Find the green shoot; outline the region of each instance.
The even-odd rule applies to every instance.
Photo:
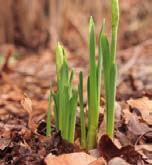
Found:
[[[94,30],[94,24],[92,16],[90,19],[89,32],[89,48],[90,52],[89,61],[89,94],[90,104],[89,102],[88,113],[89,121],[88,128],[87,147],[88,149],[92,149],[96,144],[96,137],[98,125],[98,112],[99,114],[98,107],[97,89],[97,80],[96,67],[95,54],[96,40]]]
[[[111,22],[112,26],[112,34],[111,49],[112,60],[115,64],[116,56],[116,52],[117,40],[117,36],[119,21],[119,0],[111,0],[112,2],[111,1],[112,5],[112,24]]]
[[[79,87],[78,85],[79,95],[80,109],[80,118],[81,132],[81,146],[84,148],[86,148],[86,134],[85,119],[84,108],[83,93],[83,74],[84,73],[80,72],[79,77]]]
[[[57,82],[60,78],[60,71],[63,64],[64,59],[65,61],[65,56],[64,51],[61,45],[58,43],[56,50],[56,66],[57,78]]]
[[[49,97],[49,103],[47,121],[47,131],[46,133],[48,137],[51,132],[50,118],[51,112],[50,107],[51,95],[54,101],[54,110],[55,122],[56,128],[60,130],[62,137],[70,142],[74,143],[75,127],[76,119],[77,99],[79,94],[80,110],[81,134],[81,144],[83,148],[92,149],[96,146],[96,142],[98,128],[98,124],[100,104],[101,77],[102,69],[103,71],[104,83],[105,89],[106,111],[106,130],[108,135],[113,139],[114,125],[115,97],[116,93],[116,76],[117,72],[116,67],[116,55],[117,39],[117,35],[119,19],[119,5],[118,0],[112,0],[112,37],[111,44],[109,44],[107,37],[104,33],[105,25],[105,21],[103,21],[101,30],[99,38],[99,50],[98,61],[96,64],[96,38],[94,30],[94,22],[92,17],[90,18],[89,29],[89,72],[87,84],[88,104],[88,132],[86,132],[85,121],[85,117],[83,99],[83,75],[80,71],[79,78],[79,83],[78,90],[73,89],[72,83],[74,71],[69,71],[69,68],[64,48],[58,43],[56,51],[56,63],[57,85],[57,89],[56,93],[51,93]]]
[[[100,107],[100,98],[101,84],[101,80],[102,66],[102,61],[103,63],[102,59],[103,61],[102,57],[101,42],[100,40],[101,36],[103,33],[105,29],[105,19],[103,19],[102,25],[99,37],[99,56],[97,68],[97,80],[98,94],[98,104]]]
[[[47,115],[46,128],[46,136],[50,136],[51,134],[51,89],[50,92],[48,99],[48,110]]]
[[[96,40],[94,30],[94,23],[92,17],[90,18],[89,35],[89,48],[90,52],[89,61],[89,75],[87,89],[88,87],[88,125],[87,144],[87,148],[90,149],[94,148],[96,145],[96,139],[98,127],[99,111],[100,103],[100,99],[101,81],[102,61],[102,52],[100,46],[100,40],[99,43],[99,53],[98,62],[96,65],[95,54]],[[102,32],[104,29],[104,20],[102,26],[102,27],[100,35],[101,37]]]
[[[111,51],[110,48],[109,43],[107,38],[105,34],[102,34],[100,38],[101,47],[103,58],[103,65],[104,81],[105,89],[106,107],[106,130],[109,137],[113,138],[114,130],[114,122],[115,104],[116,86],[116,77],[117,73],[116,64],[116,52],[117,38],[117,34],[119,18],[119,5],[118,0],[112,0],[112,36],[111,47]]]
[[[71,98],[69,104],[70,102],[69,106],[70,104],[70,109],[69,110],[71,111],[69,117],[69,140],[72,144],[74,141],[75,130],[76,116],[76,111],[77,105],[78,91],[76,90],[74,90],[72,91],[73,95]]]
[[[65,52],[62,46],[58,43],[58,45],[56,51],[56,63],[57,81],[57,85],[58,89],[56,93],[52,93],[52,94],[54,101],[54,106],[55,124],[58,130],[59,129],[61,132],[61,134],[63,138],[73,143],[74,141],[75,127],[76,117],[77,99],[78,91],[73,89],[72,85],[73,75],[74,74],[72,70],[71,74],[70,74]]]
[[[116,82],[116,64],[112,62],[112,56],[110,50],[109,43],[107,37],[103,34],[101,37],[102,52],[103,56],[103,67],[104,79],[105,91],[106,109],[106,130],[109,137],[113,138],[114,122],[114,116],[115,104],[115,100]]]

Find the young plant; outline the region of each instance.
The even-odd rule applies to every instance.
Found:
[[[94,24],[92,16],[90,19],[89,34],[89,49],[90,53],[89,60],[89,68],[88,87],[88,125],[87,144],[87,148],[90,149],[94,148],[96,145],[96,139],[98,127],[99,112],[100,102],[100,93],[101,79],[102,61],[102,52],[99,46],[99,51],[98,64],[96,64],[95,52],[96,46],[96,39],[94,29]],[[102,34],[104,23],[103,21],[103,24],[100,35],[101,34]]]
[[[104,20],[103,22],[101,32],[99,38],[99,51],[98,62],[96,65],[95,49],[96,51],[96,39],[94,30],[94,26],[93,17],[90,18],[89,31],[89,74],[87,83],[88,105],[88,130],[86,134],[85,119],[83,99],[83,75],[80,71],[79,78],[79,82],[78,91],[73,89],[72,84],[73,75],[73,71],[69,73],[69,69],[67,61],[66,54],[62,46],[59,43],[56,50],[56,62],[57,84],[57,89],[56,93],[52,93],[50,97],[52,96],[54,100],[54,104],[55,124],[57,129],[61,130],[62,137],[70,142],[74,142],[75,127],[76,117],[77,99],[79,93],[80,111],[81,133],[81,143],[82,147],[89,149],[93,149],[96,145],[96,139],[98,127],[99,112],[100,102],[100,95],[101,79],[102,63],[103,65],[103,69],[105,90],[106,110],[106,126],[107,134],[113,139],[114,122],[114,118],[116,85],[116,56],[117,34],[119,18],[119,7],[118,0],[112,0],[112,35],[111,48],[110,46],[107,37],[104,33]],[[48,117],[47,122],[47,135],[50,135],[51,127],[49,126],[50,120]],[[50,116],[50,107],[48,110],[48,116]]]
[[[52,93],[52,94],[54,101],[54,108],[55,122],[56,128],[60,130],[61,132],[62,137],[70,142],[74,142],[75,127],[76,117],[77,99],[78,95],[78,91],[74,89],[73,90],[72,84],[73,74],[73,70],[70,74],[65,52],[63,48],[59,43],[56,50],[56,63],[57,83],[57,89],[56,93]]]
[[[117,71],[116,62],[116,52],[117,38],[117,34],[119,18],[119,5],[118,0],[112,0],[112,34],[111,49],[107,38],[108,37],[104,34],[102,34],[100,40],[100,46],[102,51],[103,59],[103,66],[104,80],[106,104],[106,131],[109,136],[109,137],[113,138],[114,126],[114,122],[115,104],[116,86],[116,75]]]

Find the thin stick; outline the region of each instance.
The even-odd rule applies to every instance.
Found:
[[[48,109],[47,116],[47,120],[46,125],[47,123],[46,130],[46,136],[50,136],[51,134],[51,88],[50,91],[48,99]]]

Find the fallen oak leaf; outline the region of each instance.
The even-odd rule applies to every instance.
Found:
[[[135,150],[139,152],[143,157],[144,159],[145,157],[146,161],[152,164],[152,144],[144,144],[142,145],[137,145],[135,146]]]
[[[141,115],[143,119],[147,124],[152,125],[152,100],[148,99],[150,98],[144,97],[143,98],[137,99],[135,100],[131,99],[126,102],[132,107],[130,108],[134,109],[134,108],[138,109],[141,114]]]
[[[132,132],[133,134],[137,135],[141,135],[146,133],[147,132],[152,131],[152,129],[149,127],[148,126],[146,123],[142,122],[139,121],[138,116],[137,116],[134,114],[133,113],[131,117],[130,115],[130,120],[128,121],[128,125],[127,126],[128,130]]]
[[[124,117],[126,120],[126,113],[127,115],[127,122],[123,125],[122,125],[121,129],[117,130],[116,135],[119,139],[119,140],[123,145],[134,144],[138,142],[140,141],[138,140],[141,140],[140,136],[144,138],[141,138],[147,141],[151,141],[152,137],[152,133],[149,132],[152,132],[152,128],[149,127],[141,118],[141,117],[136,115],[135,112],[132,113],[126,110],[125,111]]]
[[[134,147],[130,145],[126,146],[123,147],[119,149],[112,141],[108,136],[109,135],[103,135],[99,141],[99,145],[98,148],[100,152],[101,156],[102,156],[108,161],[109,161],[113,158],[116,157],[120,157],[122,158],[129,163],[135,165],[138,163],[136,162],[146,162],[142,157],[141,153],[140,155],[137,151],[135,151]]]
[[[101,155],[108,161],[112,159],[114,157],[118,157],[120,154],[120,149],[118,148],[117,147],[107,135],[103,135],[100,139],[99,141],[99,145],[98,147],[100,154]]]
[[[139,164],[137,163],[143,164],[143,162],[147,162],[141,157],[143,156],[136,151],[135,150],[134,146],[128,145],[126,146],[125,146],[120,149],[120,153],[121,153],[120,157],[127,161],[129,163],[134,165]]]
[[[139,143],[139,140],[140,142],[142,138],[145,141],[150,141],[148,142],[152,141],[152,128],[151,128],[144,122],[139,120],[138,116],[136,116],[133,112],[132,116],[131,116],[127,126],[127,130],[128,128],[127,133],[129,138],[132,139],[132,140],[134,144]]]

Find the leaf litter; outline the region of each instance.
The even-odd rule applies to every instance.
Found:
[[[77,157],[75,159],[82,156],[82,162],[87,157],[78,146],[70,144],[62,139],[59,132],[55,129],[53,136],[49,138],[45,137],[45,124],[44,120],[46,115],[47,107],[47,98],[49,89],[50,81],[52,82],[53,88],[55,88],[55,70],[53,54],[50,53],[50,49],[45,51],[39,55],[33,55],[26,57],[15,65],[10,67],[11,50],[8,50],[6,54],[5,59],[0,72],[0,155],[0,164],[43,164],[46,157],[51,153],[58,156],[54,157],[57,161],[59,155],[66,153],[66,161],[71,159],[69,154],[77,152]],[[151,119],[151,101],[152,97],[151,78],[152,73],[150,57],[151,53],[151,41],[150,39],[146,41],[141,41],[139,45],[135,45],[125,50],[120,51],[118,61],[121,69],[126,63],[125,72],[122,68],[117,93],[117,102],[119,106],[119,110],[116,113],[117,118],[116,122],[114,142],[111,142],[106,136],[102,136],[99,142],[98,152],[102,155],[93,155],[93,161],[89,164],[105,164],[114,165],[119,162],[119,164],[139,164],[148,162],[151,163],[152,155],[152,134],[151,130],[152,126]],[[78,72],[80,69],[84,71],[84,78],[87,72],[87,61],[86,57],[76,56],[70,56],[70,65],[76,67]],[[131,41],[129,38],[129,41],[120,43],[122,47],[126,47]],[[128,31],[121,36],[128,37]],[[131,56],[135,56],[134,60],[130,61],[129,60]],[[69,34],[69,30],[64,34]],[[100,124],[104,124],[102,119]],[[122,15],[125,15],[124,10]],[[136,12],[133,9],[132,12]]]
[[[74,146],[64,141],[61,137],[59,132],[55,130],[55,135],[51,138],[45,138],[45,125],[44,119],[47,109],[47,97],[49,89],[49,82],[47,78],[41,79],[41,76],[37,76],[38,71],[33,71],[33,75],[23,72],[16,72],[12,67],[10,73],[3,72],[1,81],[2,85],[0,88],[2,92],[0,97],[1,99],[0,105],[1,109],[0,128],[1,126],[0,141],[1,142],[0,149],[1,163],[12,164],[18,163],[25,164],[29,162],[32,164],[43,164],[46,156],[50,153],[57,155],[71,153],[81,151],[78,146]],[[121,100],[117,102],[116,121],[116,133],[115,142],[119,145],[119,149],[114,147],[114,155],[110,153],[113,152],[112,145],[108,148],[106,144],[106,150],[101,151],[105,158],[110,162],[117,162],[117,157],[126,163],[134,163],[133,160],[141,162],[146,161],[150,163],[151,155],[151,145],[150,145],[152,137],[151,130],[151,120],[147,113],[151,113],[151,102],[150,97],[145,97],[126,100],[127,101]],[[102,157],[94,155],[95,159],[94,164],[100,162],[104,162]],[[71,57],[71,61],[79,67],[78,62],[80,59],[77,57]],[[48,58],[48,54],[44,54],[44,63]],[[103,124],[103,112],[101,112],[102,119],[99,124]],[[41,68],[43,65],[43,55],[41,58]],[[104,101],[102,101],[102,106],[104,105]],[[49,69],[51,64],[51,58],[49,64],[50,62]],[[21,65],[23,68],[23,64],[21,61]],[[33,69],[38,68],[39,67],[33,67]],[[68,159],[68,155],[66,155],[66,159]],[[14,79],[16,83],[14,86]],[[118,87],[118,94],[120,91]],[[44,68],[44,74],[46,72]],[[85,65],[83,69],[85,69]],[[51,77],[52,81],[53,77]]]

